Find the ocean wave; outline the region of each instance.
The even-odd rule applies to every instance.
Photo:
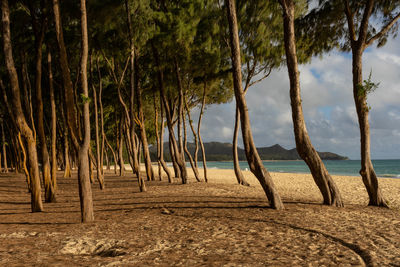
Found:
[[[388,178],[400,178],[400,174],[382,174],[378,175],[379,177]]]

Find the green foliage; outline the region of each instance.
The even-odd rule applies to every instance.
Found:
[[[372,78],[372,70],[371,70],[367,80],[365,80],[364,79],[363,84],[359,84],[357,87],[358,90],[357,93],[359,97],[365,97],[369,94],[375,91],[378,87],[380,83],[374,83],[371,78]]]

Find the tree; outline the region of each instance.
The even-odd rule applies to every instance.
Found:
[[[238,105],[241,118],[241,125],[243,141],[247,159],[250,169],[259,181],[270,203],[272,208],[280,210],[284,208],[282,201],[276,189],[269,173],[263,165],[256,148],[253,139],[247,105],[244,95],[242,87],[241,60],[240,53],[240,48],[235,4],[234,0],[225,0],[229,25],[230,39],[230,45],[232,61],[234,90],[236,101]]]
[[[350,1],[345,0],[343,1],[348,27],[348,36],[352,54],[353,91],[353,95],[355,103],[359,123],[361,142],[361,168],[360,173],[369,196],[369,205],[387,207],[387,203],[383,196],[379,186],[377,177],[373,167],[370,155],[370,136],[368,115],[369,111],[369,107],[367,103],[367,98],[368,88],[363,86],[362,63],[362,55],[366,48],[373,44],[374,41],[378,40],[378,45],[383,45],[386,41],[387,36],[389,31],[400,17],[400,12],[394,13],[396,7],[392,8],[395,1],[383,1],[391,3],[380,3],[379,1],[369,0],[364,4],[356,3],[355,8],[350,5]],[[369,20],[374,12],[376,16],[381,15],[387,22],[377,33],[369,31],[371,27]],[[358,14],[362,15],[362,19],[359,20]],[[360,8],[364,9],[363,13]]]
[[[360,174],[369,196],[369,205],[387,207],[387,203],[383,196],[379,186],[377,177],[372,164],[370,153],[370,130],[368,117],[370,108],[367,103],[368,87],[363,81],[362,64],[362,60],[363,52],[374,43],[379,47],[383,46],[390,35],[395,35],[398,28],[398,21],[400,17],[400,11],[398,1],[394,0],[386,1],[376,1],[372,0],[356,1],[343,0],[331,1],[324,0],[305,18],[304,22],[310,25],[320,25],[317,27],[310,27],[308,35],[317,36],[321,36],[320,41],[308,46],[312,49],[316,46],[323,46],[330,49],[338,47],[343,51],[352,51],[353,94],[360,130],[361,156],[361,167]]]
[[[32,212],[39,212],[43,211],[41,196],[38,162],[37,155],[36,142],[32,130],[28,125],[22,109],[18,76],[15,66],[13,57],[12,48],[10,28],[10,13],[8,0],[2,0],[1,4],[2,14],[2,29],[3,48],[6,65],[11,85],[12,105],[13,112],[15,116],[15,122],[17,126],[27,143],[29,165],[31,181],[31,208]],[[5,90],[4,85],[2,85],[3,90]]]
[[[295,14],[295,3],[291,0],[281,0],[280,3],[282,7],[283,13],[284,34],[286,57],[288,71],[290,83],[290,94],[294,132],[296,143],[296,148],[300,156],[306,163],[310,169],[313,177],[323,196],[323,203],[327,205],[334,205],[339,207],[343,207],[343,201],[337,187],[315,149],[314,148],[308,135],[304,119],[302,108],[300,90],[300,78],[298,68],[296,49],[296,43],[294,26]]]
[[[66,119],[71,140],[78,155],[78,178],[80,199],[81,211],[81,222],[90,222],[94,220],[92,194],[90,182],[89,167],[89,155],[88,155],[90,139],[89,97],[88,96],[87,73],[88,42],[87,29],[86,6],[85,0],[81,0],[81,29],[82,35],[81,40],[82,46],[82,50],[80,66],[80,77],[82,90],[81,99],[83,106],[83,139],[79,129],[76,120],[74,93],[68,61],[66,47],[65,47],[58,0],[53,0],[53,8],[59,55],[60,64],[62,75],[66,109]]]

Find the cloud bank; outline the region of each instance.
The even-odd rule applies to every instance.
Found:
[[[313,144],[318,151],[330,151],[356,159],[360,159],[360,152],[358,123],[352,93],[351,54],[333,52],[321,58],[314,58],[310,64],[300,66],[301,85],[303,109],[308,131]],[[379,159],[400,158],[400,38],[389,40],[385,47],[378,49],[374,47],[370,48],[364,53],[363,62],[363,73],[365,80],[372,70],[372,81],[379,83],[379,88],[368,96],[368,103],[371,107],[370,115],[371,137],[371,155],[373,159]],[[264,81],[250,88],[246,97],[249,109],[254,139],[257,146],[270,146],[277,143],[287,148],[295,148],[289,96],[289,83],[286,66],[275,71]],[[234,101],[227,104],[208,106],[205,114],[201,132],[204,141],[232,142],[235,110]],[[199,111],[194,110],[193,114],[195,119]]]

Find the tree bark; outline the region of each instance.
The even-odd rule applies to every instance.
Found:
[[[361,167],[360,174],[369,196],[369,205],[374,206],[388,207],[387,201],[383,197],[373,165],[370,156],[370,136],[369,121],[368,117],[369,109],[367,102],[367,98],[366,94],[359,94],[359,86],[362,85],[362,53],[363,49],[353,49],[352,61],[353,83],[353,95],[356,107],[358,118],[360,131],[361,151]]]
[[[200,145],[200,146],[202,153],[202,158],[204,175],[204,179],[207,184],[208,180],[207,173],[206,159],[205,150],[203,142],[201,136],[201,132],[200,127],[201,129],[201,123],[204,111],[204,109],[206,101],[206,90],[207,88],[206,81],[204,81],[203,95],[202,99],[202,103],[199,116],[198,123],[197,134]]]
[[[185,117],[184,113],[182,116],[183,120],[184,134],[184,138],[183,142],[184,150],[188,158],[194,174],[197,181],[199,182],[202,180],[200,180],[198,168],[195,165],[192,156],[189,151],[187,147],[187,130]],[[182,111],[183,113],[183,110]]]
[[[50,96],[51,110],[51,180],[53,188],[56,192],[57,188],[57,179],[56,175],[57,171],[57,152],[56,148],[57,134],[57,121],[56,108],[54,90],[53,82],[52,63],[51,53],[49,49],[48,51],[48,61],[49,83]]]
[[[160,108],[161,126],[160,136],[159,140],[160,144],[159,159],[164,171],[167,173],[168,181],[170,183],[174,183],[172,175],[164,159],[164,145],[163,138],[165,125],[164,124],[164,110],[161,97],[160,98]]]
[[[99,163],[101,172],[104,180],[103,160],[104,158],[105,148],[105,141],[104,122],[104,116],[102,100],[102,94],[103,90],[102,81],[102,77],[99,65],[99,57],[97,57],[96,62],[97,71],[98,75],[99,83],[99,97],[98,102],[99,100],[100,117],[101,139],[100,161]],[[107,163],[108,162],[108,158],[106,155],[107,159]],[[107,167],[109,166],[108,164]]]
[[[35,78],[36,100],[36,109],[37,133],[39,138],[41,151],[42,171],[42,175],[45,192],[45,202],[50,203],[56,201],[55,192],[51,179],[50,163],[50,159],[48,150],[46,142],[46,136],[44,128],[43,100],[42,95],[42,49],[45,29],[43,28],[39,31],[35,30],[36,57],[36,64],[35,66],[36,70]],[[32,13],[31,16],[35,16]],[[31,14],[33,10],[32,8]]]
[[[4,123],[2,119],[1,124],[2,141],[2,145],[3,161],[3,171],[4,173],[8,173],[7,156],[6,148],[6,144],[4,128]]]
[[[237,146],[238,140],[239,127],[240,119],[240,113],[236,104],[235,113],[235,122],[233,140],[233,147],[232,145],[233,153],[233,158],[234,170],[236,178],[237,178],[238,184],[246,186],[250,186],[250,184],[246,181],[240,168],[239,161]]]
[[[103,174],[100,151],[99,127],[98,113],[97,94],[95,86],[93,86],[93,98],[94,106],[95,126],[95,133],[96,153],[96,165],[97,173],[96,173],[100,188],[102,191],[104,188],[104,181]]]
[[[242,88],[241,61],[240,56],[240,49],[238,31],[235,5],[234,0],[225,0],[227,8],[227,15],[229,24],[231,53],[233,70],[233,79],[236,102],[240,112],[243,141],[249,166],[252,171],[259,181],[267,197],[271,204],[271,207],[279,210],[284,208],[283,204],[270,175],[266,168],[264,167],[254,144],[250,123],[247,105]]]
[[[28,189],[29,192],[31,192],[32,188],[30,175],[27,167],[26,162],[27,157],[26,156],[26,152],[25,147],[22,140],[21,135],[22,134],[18,133],[18,140],[22,153],[23,157],[22,164],[23,171],[25,175]]]
[[[290,93],[293,124],[297,150],[301,158],[306,162],[317,185],[323,197],[323,203],[326,205],[334,205],[341,208],[344,204],[339,191],[335,183],[329,174],[325,166],[312,144],[307,131],[304,119],[302,108],[300,90],[300,80],[297,60],[295,34],[294,29],[294,11],[295,5],[292,0],[282,0],[280,2],[283,9],[284,36],[285,42],[285,47],[290,86]]]
[[[105,137],[105,141],[107,145],[111,151],[113,155],[114,163],[114,174],[117,174],[117,163],[118,165],[116,154],[114,150],[108,141],[107,137],[106,139]]]
[[[351,14],[347,1],[344,1],[344,8],[350,33],[349,38],[352,51],[352,65],[353,87],[353,96],[355,103],[358,119],[360,132],[361,152],[361,167],[360,174],[369,196],[369,205],[375,206],[388,207],[387,201],[384,198],[381,191],[376,174],[373,167],[370,155],[370,134],[368,114],[369,114],[369,107],[367,103],[367,92],[363,92],[361,89],[363,85],[362,72],[362,56],[364,51],[372,41],[367,41],[369,22],[374,6],[374,0],[369,0],[366,4],[364,11],[362,22],[360,24],[358,39],[357,40],[355,34],[356,30],[353,21],[353,14]]]
[[[89,168],[89,156],[90,134],[90,122],[89,101],[87,73],[88,47],[87,19],[86,6],[86,0],[80,0],[81,18],[82,43],[81,68],[81,75],[82,97],[84,98],[83,111],[83,138],[78,154],[78,174],[81,209],[81,218],[82,222],[92,222],[94,219],[92,192],[90,181]]]
[[[3,30],[2,34],[4,55],[7,69],[10,80],[12,96],[12,106],[17,126],[18,126],[19,130],[25,139],[27,143],[29,165],[30,167],[30,176],[32,180],[31,203],[31,208],[32,212],[39,212],[43,211],[41,196],[38,162],[37,157],[36,141],[34,138],[32,130],[28,125],[22,109],[18,77],[13,58],[12,49],[10,27],[10,18],[8,0],[2,0],[2,25]]]
[[[119,176],[124,176],[125,166],[124,168],[123,150],[123,126],[122,117],[119,123],[120,124],[119,126],[118,143],[118,164],[120,168],[119,171]]]

